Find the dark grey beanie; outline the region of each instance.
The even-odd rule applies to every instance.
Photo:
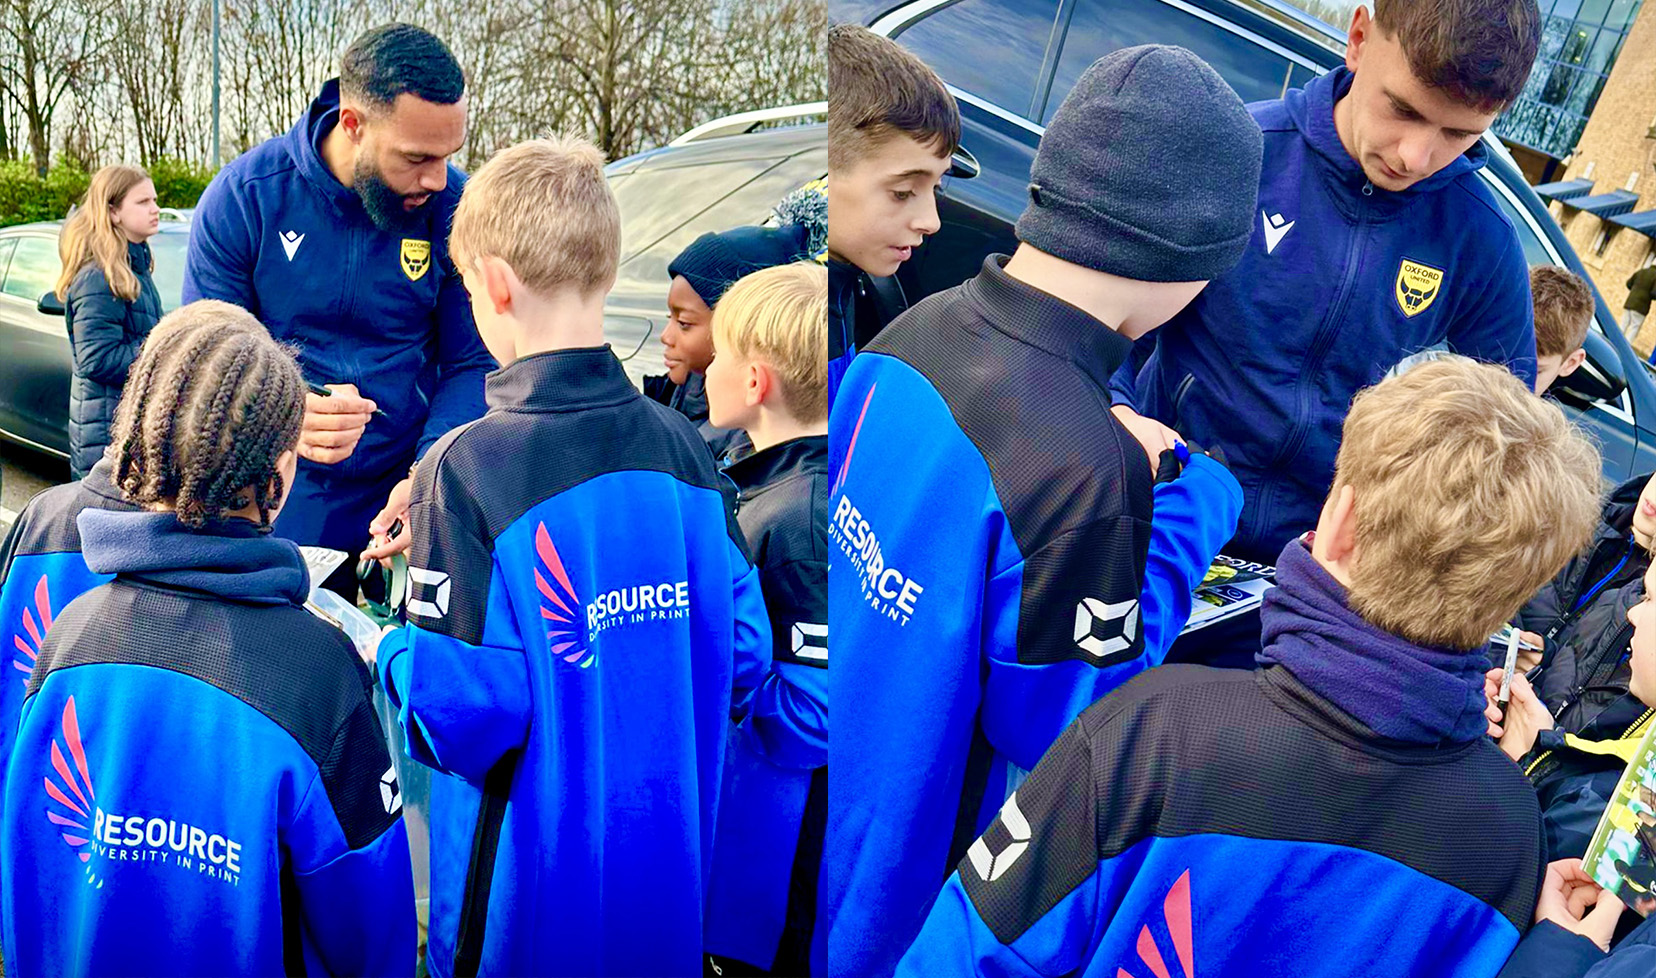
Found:
[[[1082,266],[1136,280],[1163,282],[1209,280],[1231,269],[1240,258],[1252,234],[1262,157],[1262,133],[1235,93],[1212,68],[1191,52],[1176,46],[1146,45],[1119,50],[1091,65],[1064,100],[1043,135],[1032,167],[1029,204],[1016,225],[1017,238],[1042,251]]]

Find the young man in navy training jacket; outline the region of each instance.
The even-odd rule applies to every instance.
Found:
[[[408,626],[385,637],[378,651],[381,676],[415,759],[436,769],[431,802],[431,903],[427,966],[432,975],[697,975],[702,969],[703,914],[729,723],[763,676],[772,643],[760,588],[709,453],[688,419],[638,393],[603,339],[603,303],[619,264],[619,213],[596,148],[581,139],[527,142],[499,153],[472,178],[457,210],[451,243],[485,342],[504,367],[488,378],[489,414],[445,436],[419,466],[413,497]]]
[[[716,355],[707,369],[707,391],[713,423],[749,434],[754,451],[723,469],[738,489],[737,517],[758,568],[773,640],[770,668],[730,743],[720,810],[707,922],[707,947],[721,974],[808,975],[827,804],[828,720],[828,622],[826,328],[827,273],[819,264],[795,263],[759,271],[740,280],[725,293],[712,318]]]
[[[278,340],[296,344],[307,380],[334,390],[329,398],[309,394],[296,482],[277,532],[299,543],[356,553],[377,538],[364,556],[382,558],[407,548],[409,535],[385,536],[395,521],[406,518],[412,466],[443,433],[484,413],[483,376],[496,366],[479,340],[462,284],[449,257],[446,238],[465,177],[447,161],[465,142],[464,74],[443,42],[417,26],[389,24],[365,32],[345,51],[338,80],[330,80],[290,132],[267,141],[224,166],[203,194],[193,220],[183,288],[184,299],[216,298],[241,306],[258,317]],[[341,592],[356,592],[349,560],[327,582]]]
[[[114,578],[59,610],[31,675],[0,806],[0,914],[8,975],[221,974],[412,975],[417,958],[412,869],[394,770],[370,696],[371,682],[348,637],[302,609],[311,585],[297,545],[269,533],[293,477],[304,405],[305,384],[293,357],[242,309],[211,301],[190,304],[162,319],[136,362],[118,410],[111,449],[115,480],[128,508],[85,507],[76,521],[88,569]]]
[[[880,330],[881,323],[857,323],[859,309],[866,318],[878,304],[868,300],[866,276],[889,278],[940,225],[935,196],[959,141],[960,123],[956,103],[935,73],[913,54],[891,41],[854,24],[836,24],[829,29],[827,47],[829,75],[828,117],[829,301],[828,338],[830,407],[857,348]]]
[[[1345,65],[1278,99],[1249,107],[1265,136],[1254,233],[1239,262],[1137,348],[1113,379],[1118,414],[1137,413],[1221,449],[1244,490],[1241,522],[1225,554],[1268,564],[1287,541],[1312,528],[1332,472],[1344,413],[1357,391],[1376,382],[1405,357],[1446,342],[1450,352],[1508,365],[1528,385],[1535,381],[1536,363],[1527,263],[1509,221],[1479,173],[1490,152],[1479,138],[1523,89],[1537,50],[1541,26],[1535,0],[1378,0],[1353,12]]]
[[[1476,978],[1495,975],[1532,919],[1545,861],[1536,800],[1525,778],[1486,736],[1483,687],[1487,637],[1589,538],[1597,509],[1598,452],[1561,412],[1501,367],[1453,357],[1426,364],[1359,394],[1346,420],[1336,474],[1312,539],[1290,541],[1277,561],[1277,587],[1265,597],[1259,671],[1170,664],[1141,675],[1085,711],[1065,732],[955,869],[898,975],[1017,974],[1100,976],[1167,973],[1175,961],[1186,978],[1269,974]]]
[[[1130,352],[1132,339],[1158,326],[1235,260],[1248,239],[1260,149],[1260,131],[1218,74],[1183,48],[1148,46],[1118,52],[1088,68],[1051,122],[1036,158],[1016,254],[987,258],[979,276],[910,308],[853,362],[831,417],[830,543],[837,562],[830,583],[838,661],[831,681],[837,712],[817,964],[845,976],[888,975],[918,929],[942,879],[1028,769],[1083,707],[1157,662],[1190,614],[1191,592],[1235,526],[1241,495],[1224,466],[1198,454],[1182,470],[1168,442],[1142,444],[1109,413],[1108,377]],[[1161,470],[1152,523],[1153,461]]]

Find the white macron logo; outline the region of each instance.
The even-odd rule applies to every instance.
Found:
[[[305,234],[288,231],[280,232],[280,239],[288,260],[291,262],[299,247],[305,238]]]
[[[1285,221],[1280,213],[1268,216],[1262,209],[1261,214],[1264,221],[1264,232],[1266,241],[1267,255],[1271,254],[1285,236],[1294,227],[1295,221]]]
[[[1088,654],[1101,659],[1128,650],[1137,636],[1139,621],[1139,607],[1137,599],[1110,604],[1094,598],[1083,598],[1076,608],[1073,638],[1077,645]]]

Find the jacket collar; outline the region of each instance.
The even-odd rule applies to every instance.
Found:
[[[821,474],[827,472],[828,439],[825,435],[794,438],[744,456],[725,467],[724,471],[743,493],[760,490],[794,473]]]
[[[1009,258],[1005,255],[989,255],[978,275],[964,284],[964,294],[993,328],[1015,339],[1077,365],[1103,386],[1132,352],[1133,342],[1115,332],[1111,327],[1071,304],[1007,274],[1004,267]]]
[[[243,519],[216,520],[197,530],[185,526],[171,512],[115,511],[87,507],[76,517],[88,570],[175,589],[205,594],[240,603],[266,605],[303,604],[309,593],[309,574],[297,545]]]
[[[320,92],[287,135],[289,152],[306,181],[341,214],[368,220],[366,210],[353,190],[343,185],[328,167],[321,154],[321,143],[338,123],[340,114],[339,79],[330,79],[324,83]]]
[[[551,351],[525,357],[487,375],[485,395],[489,409],[537,413],[572,411],[620,404],[641,396],[627,378],[620,362],[607,344],[603,346]]]
[[[147,242],[132,242],[128,241],[128,255],[129,263],[134,272],[140,275],[148,274],[152,270],[153,260],[151,248]]]
[[[1463,176],[1474,172],[1485,165],[1489,154],[1481,140],[1438,172],[1403,191],[1392,192],[1373,186],[1357,161],[1350,156],[1340,139],[1335,125],[1334,106],[1350,90],[1355,76],[1348,68],[1341,66],[1307,83],[1303,89],[1289,91],[1284,98],[1284,104],[1291,119],[1312,150],[1326,181],[1345,210],[1359,208],[1371,214],[1383,215],[1397,212],[1423,196],[1442,190]],[[1372,191],[1368,194],[1362,193],[1365,186]]]

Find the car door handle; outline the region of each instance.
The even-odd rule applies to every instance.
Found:
[[[962,146],[956,148],[951,157],[951,165],[947,175],[954,178],[968,179],[975,178],[981,171],[980,165],[974,155]]]

